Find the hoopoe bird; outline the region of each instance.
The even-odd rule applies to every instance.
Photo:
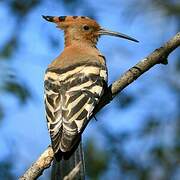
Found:
[[[104,29],[94,20],[90,18],[82,16],[43,16],[44,19],[57,24],[57,27],[64,31],[65,39],[65,46],[64,50],[48,67],[46,71],[44,84],[45,90],[45,101],[46,117],[47,121],[53,149],[55,157],[58,161],[62,158],[66,159],[66,155],[71,152],[74,152],[80,141],[83,130],[90,118],[99,102],[107,87],[107,70],[105,58],[96,47],[97,41],[101,35],[108,35],[115,36],[137,42],[137,40],[124,34]]]

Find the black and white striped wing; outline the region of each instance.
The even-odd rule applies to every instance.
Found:
[[[56,84],[56,81],[50,80],[45,80],[45,85],[44,83],[45,89],[45,104],[46,116],[48,127],[48,128],[50,135],[53,149],[55,153],[58,151],[59,147],[59,143],[61,138],[62,132],[62,119],[63,121],[62,114],[62,99],[61,95],[59,91],[59,85]]]
[[[67,91],[65,95],[66,99],[65,103],[63,106],[63,133],[62,135],[60,149],[63,151],[68,151],[70,147],[72,147],[76,142],[76,136],[81,133],[81,131],[84,126],[89,118],[92,114],[95,107],[98,104],[99,100],[103,93],[103,82],[99,78],[95,80],[95,79],[91,77],[87,78],[87,82],[83,82],[86,78],[83,79],[81,76],[81,82],[77,84],[76,88],[74,87]]]
[[[63,152],[70,151],[72,147],[76,144],[79,135],[82,129],[91,115],[95,107],[98,103],[104,91],[103,87],[106,80],[106,69],[101,67],[102,66],[92,64],[88,65],[87,64],[83,65],[82,64],[74,67],[71,71],[62,71],[60,74],[60,70],[52,73],[59,73],[59,81],[56,80],[56,85],[52,86],[52,82],[49,86],[54,93],[55,94],[46,93],[46,101],[45,99],[46,105],[47,118],[49,125],[49,129],[51,136],[52,144],[56,153],[59,149]],[[57,87],[59,85],[59,93],[52,89]],[[48,115],[48,109],[53,113]],[[47,117],[51,115],[53,119]],[[54,96],[51,100],[50,96]],[[51,105],[52,102],[55,105]]]

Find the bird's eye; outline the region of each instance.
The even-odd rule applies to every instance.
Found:
[[[91,28],[89,26],[85,25],[84,24],[83,28],[86,32],[87,31]]]

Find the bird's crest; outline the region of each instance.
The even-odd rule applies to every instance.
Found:
[[[59,23],[57,22],[72,22],[76,21],[76,22],[80,20],[90,20],[90,18],[85,16],[44,16],[43,14],[43,18],[47,20],[47,21]]]
[[[94,20],[88,17],[84,16],[42,16],[44,19],[50,22],[52,22],[58,24],[58,28],[59,27],[63,29],[65,28],[63,27],[71,26],[75,24],[86,24],[86,23],[90,25],[95,27],[99,27],[98,23]]]

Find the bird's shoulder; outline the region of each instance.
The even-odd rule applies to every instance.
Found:
[[[59,68],[61,69],[69,67],[75,65],[89,63],[95,64],[94,63],[101,65],[99,66],[105,66],[105,58],[100,52],[97,48],[85,46],[81,45],[82,46],[74,46],[66,47],[60,55],[50,64],[48,68],[52,69],[53,68]]]

